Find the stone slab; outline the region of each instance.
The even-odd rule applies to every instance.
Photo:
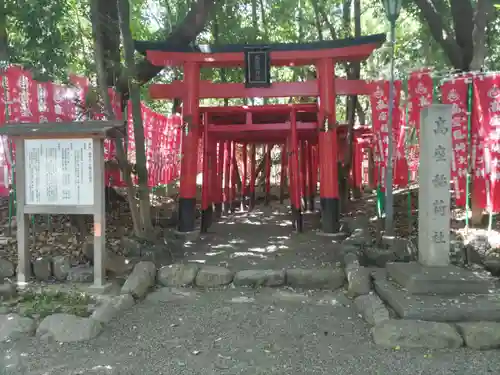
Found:
[[[385,306],[381,299],[375,294],[368,294],[357,297],[354,301],[354,304],[357,310],[362,316],[364,320],[368,323],[372,325],[377,325],[385,321],[390,319],[389,311]]]
[[[375,343],[382,346],[392,348],[398,347],[413,348],[440,349],[449,348],[460,348],[463,344],[463,339],[452,325],[437,322],[419,321],[387,320],[372,328],[372,335]]]
[[[500,348],[500,323],[490,322],[470,322],[466,323],[458,323],[457,326],[467,346],[474,349],[483,350],[495,349]]]
[[[380,278],[375,278],[374,283],[375,289],[378,295],[402,318],[406,319],[445,322],[495,321],[500,322],[500,289],[490,294],[472,294],[456,296],[422,295],[414,295],[410,293],[391,281]]]
[[[452,265],[440,267],[429,267],[423,266],[416,262],[405,263],[399,262],[389,263],[386,266],[389,276],[412,294],[428,294],[451,295],[459,295],[464,293],[473,294],[487,294],[489,290],[494,288],[493,279],[480,276],[471,271],[460,268]]]

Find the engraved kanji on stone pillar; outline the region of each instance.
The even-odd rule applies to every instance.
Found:
[[[452,134],[451,130],[452,110],[452,105],[435,104],[421,110],[419,179],[420,183],[419,196],[419,231],[418,246],[419,262],[426,266],[444,266],[449,265],[450,235],[450,177],[452,154]]]

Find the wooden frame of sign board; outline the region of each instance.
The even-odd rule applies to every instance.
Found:
[[[19,285],[25,285],[32,276],[29,245],[28,214],[54,214],[93,215],[94,223],[94,281],[90,289],[96,292],[105,293],[111,285],[106,282],[105,265],[106,254],[105,243],[106,221],[105,223],[104,139],[110,137],[114,138],[120,133],[124,133],[124,123],[120,121],[85,121],[81,122],[61,122],[34,124],[12,124],[0,129],[0,135],[8,136],[15,141],[16,151],[16,170],[15,177],[17,205],[17,219],[18,263],[17,280]]]

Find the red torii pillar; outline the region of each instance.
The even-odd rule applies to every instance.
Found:
[[[183,129],[181,170],[180,183],[180,188],[178,204],[178,228],[179,232],[190,232],[195,230],[196,206],[196,192],[197,194],[196,182],[198,158],[198,144],[200,129],[200,123],[199,100],[198,96],[200,76],[200,68],[198,64],[189,62],[184,64],[184,81],[188,89],[184,99],[183,108],[183,121],[185,129]]]
[[[337,143],[335,95],[334,61],[329,58],[325,58],[318,61],[316,65],[318,77],[319,91],[319,127],[319,158],[320,180],[321,222],[322,231],[325,233],[338,233],[340,228],[340,206],[338,182],[338,166]]]

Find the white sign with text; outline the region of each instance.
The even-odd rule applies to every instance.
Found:
[[[25,139],[25,171],[26,205],[69,206],[71,205],[80,206],[94,205],[94,191],[93,140],[89,138],[80,138],[76,139]]]

